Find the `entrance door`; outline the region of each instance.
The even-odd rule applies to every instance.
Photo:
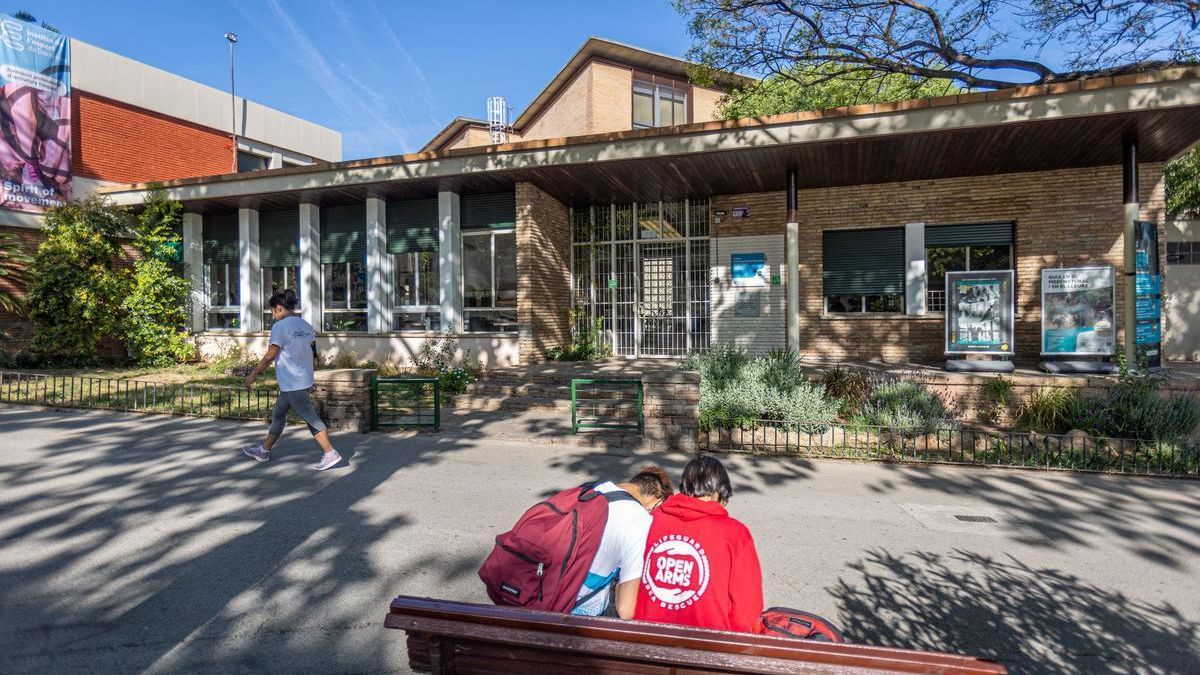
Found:
[[[685,356],[688,350],[687,337],[688,322],[687,311],[687,251],[685,242],[669,243],[644,243],[640,245],[640,293],[638,310],[640,327],[639,353],[644,356]]]

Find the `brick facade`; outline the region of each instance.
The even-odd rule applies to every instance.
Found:
[[[231,172],[231,138],[228,134],[91,94],[76,89],[72,94],[73,145],[72,170],[76,176],[112,182],[136,182],[177,179]]]
[[[568,208],[549,195],[530,183],[517,183],[515,188],[518,288],[518,322],[520,326],[520,363],[526,364],[543,360],[549,347],[566,345],[570,338],[568,315],[570,304],[570,236]]]
[[[896,362],[913,361],[934,362],[943,358],[943,319],[939,313],[926,316],[825,316],[822,288],[822,232],[827,229],[902,227],[907,223],[947,224],[1013,220],[1016,286],[1016,358],[1036,361],[1040,351],[1040,269],[1050,266],[1112,265],[1120,269],[1122,262],[1122,179],[1119,165],[1093,168],[802,190],[798,196],[800,228],[800,348],[808,357]],[[786,218],[786,195],[782,192],[713,196],[713,237],[784,234]],[[1166,242],[1162,164],[1143,164],[1140,170],[1141,198],[1140,219],[1159,222],[1160,241]],[[751,215],[743,220],[731,218],[733,206],[749,206]],[[1123,317],[1118,310],[1118,340],[1123,334]],[[1124,289],[1118,286],[1118,307],[1123,306]],[[720,223],[715,220],[718,211],[727,213]]]

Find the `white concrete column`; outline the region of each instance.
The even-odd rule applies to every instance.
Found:
[[[799,262],[799,223],[795,222],[786,223],[786,267],[785,274],[787,299],[786,303],[787,319],[787,345],[799,352],[801,348],[800,339],[801,318],[800,313]]]
[[[392,285],[391,256],[387,254],[386,203],[381,198],[369,197],[366,201],[367,273],[367,291],[368,333],[389,333],[391,326],[391,291]]]
[[[463,313],[461,219],[460,194],[443,190],[438,197],[439,223],[439,258],[441,305],[441,325],[444,332],[458,333],[464,331]]]
[[[907,223],[905,227],[905,249],[906,267],[905,280],[906,314],[914,316],[922,316],[926,314],[926,305],[928,282],[925,255],[925,223]]]
[[[322,283],[320,255],[320,217],[319,206],[303,203],[299,207],[299,218],[300,236],[299,241],[300,263],[299,278],[301,309],[301,316],[320,333],[323,329],[322,312]]]
[[[259,249],[259,222],[258,211],[254,209],[240,208],[238,212],[239,216],[239,263],[240,297],[240,332],[261,332],[263,328],[262,282]]]
[[[183,258],[185,273],[189,286],[190,331],[199,333],[205,329],[205,315],[208,299],[204,289],[205,282],[203,260],[203,216],[198,213],[183,213],[182,234]]]

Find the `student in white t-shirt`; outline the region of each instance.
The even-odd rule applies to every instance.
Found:
[[[578,594],[572,614],[593,616],[604,615],[631,619],[634,614],[643,567],[646,541],[651,523],[651,512],[674,492],[674,487],[666,472],[656,466],[646,466],[625,483],[602,482],[595,487],[596,491],[606,494],[617,491],[627,492],[633,500],[611,500],[608,504],[608,515],[601,541],[586,578]]]
[[[245,387],[250,390],[254,381],[274,361],[280,392],[272,413],[272,421],[267,437],[261,444],[244,448],[243,453],[260,462],[269,461],[270,450],[283,432],[289,410],[294,410],[306,423],[314,438],[323,451],[322,459],[312,468],[323,471],[336,465],[343,459],[332,445],[326,426],[312,406],[309,395],[314,382],[315,331],[312,325],[295,313],[299,303],[298,298],[291,288],[272,295],[268,302],[274,321],[270,334],[268,351],[257,366],[245,379]]]

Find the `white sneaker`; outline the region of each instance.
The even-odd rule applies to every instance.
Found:
[[[321,471],[329,469],[341,462],[343,458],[336,450],[322,454],[321,461],[312,467],[316,470]]]
[[[269,451],[264,448],[261,444],[250,446],[244,447],[242,451],[246,455],[260,462],[265,462],[269,460]]]

